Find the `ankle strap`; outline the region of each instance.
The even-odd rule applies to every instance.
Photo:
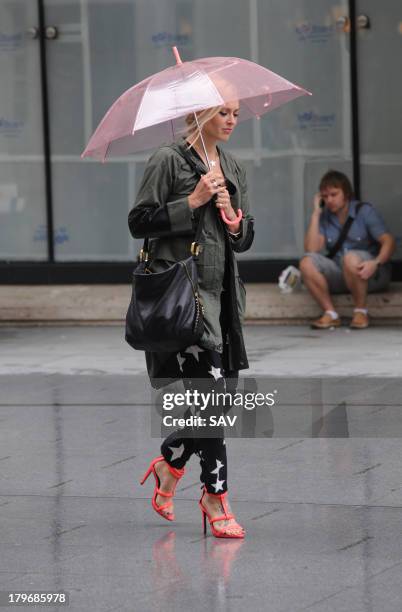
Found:
[[[224,514],[216,517],[212,518],[208,515],[209,521],[211,523],[218,522],[216,521],[235,519],[234,515],[228,510],[227,502],[226,504],[227,491],[221,494],[217,494],[209,493],[204,486],[202,496],[200,502],[201,507],[205,509],[202,503],[203,498],[206,494],[216,498],[219,498],[223,508]]]
[[[174,496],[174,492],[164,492],[162,491],[158,488],[155,489],[156,493],[157,494],[166,497],[172,497]]]
[[[222,520],[226,519],[227,520],[230,518],[234,518],[234,516],[229,512],[228,507],[226,500],[228,492],[228,490],[221,494],[211,493],[207,491],[205,486],[204,485],[203,492],[201,500],[203,498],[205,494],[219,499],[222,505],[224,513],[224,516],[218,517],[220,518],[215,518],[215,520]]]
[[[220,494],[214,493],[210,493],[207,491],[205,485],[203,488],[203,495],[206,494],[213,497],[220,498],[221,502],[227,495],[228,491],[223,492],[225,493]]]
[[[229,513],[225,513],[225,514],[213,518],[209,518],[209,522],[212,523],[224,520],[228,520],[236,518],[235,517],[233,514]]]
[[[185,468],[181,468],[179,469],[172,466],[165,460],[167,465],[170,472],[176,479],[180,479],[185,473]]]

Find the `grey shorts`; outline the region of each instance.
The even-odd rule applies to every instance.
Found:
[[[329,289],[331,293],[349,293],[343,274],[343,257],[339,258],[335,261],[319,253],[312,252],[308,252],[303,255],[312,259],[315,266],[325,277],[328,283]],[[377,292],[385,290],[389,285],[391,278],[391,267],[388,263],[378,267],[376,273],[368,280],[368,292]],[[349,252],[358,255],[362,261],[372,260],[375,256],[366,251],[359,250],[347,251]]]

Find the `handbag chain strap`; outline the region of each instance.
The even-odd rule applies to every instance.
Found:
[[[202,207],[202,208],[196,230],[194,240],[191,244],[190,252],[192,256],[197,257],[199,253],[199,242],[202,230],[207,204]],[[172,146],[176,152],[184,158],[189,164],[199,177],[201,177],[202,173],[199,166],[198,166],[184,147],[174,143]],[[147,262],[149,254],[148,247],[149,249],[149,238],[145,238],[142,249],[140,250],[139,257],[139,262]]]

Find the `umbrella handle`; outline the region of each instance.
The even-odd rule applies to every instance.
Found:
[[[230,221],[226,216],[224,211],[221,209],[220,211],[221,217],[227,226],[234,226],[238,224],[242,220],[243,216],[242,210],[238,209],[237,215],[235,220]]]

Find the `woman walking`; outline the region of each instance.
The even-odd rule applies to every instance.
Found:
[[[238,274],[234,252],[243,252],[250,248],[254,237],[253,219],[249,212],[245,172],[233,156],[216,147],[218,141],[227,142],[236,125],[239,108],[235,102],[197,113],[197,122],[192,114],[186,120],[188,127],[187,137],[178,143],[161,147],[148,161],[135,204],[129,215],[129,228],[135,238],[150,238],[148,267],[153,273],[164,270],[175,262],[188,257],[202,208],[206,207],[203,221],[199,255],[197,261],[200,299],[204,310],[204,331],[198,345],[186,348],[178,353],[146,353],[147,368],[152,384],[157,387],[157,379],[183,379],[185,385],[193,389],[208,384],[211,391],[235,390],[239,371],[248,367],[241,326],[245,307],[245,291]],[[213,536],[223,538],[244,538],[245,531],[236,521],[227,501],[227,457],[223,428],[219,428],[215,437],[197,437],[197,429],[189,436],[178,430],[169,435],[160,447],[162,455],[153,460],[141,483],[153,472],[156,483],[152,503],[154,509],[167,520],[174,520],[173,497],[178,480],[184,475],[186,463],[193,454],[197,454],[200,460],[203,492],[199,503],[205,525],[208,516]],[[202,133],[207,159],[201,141],[199,129]],[[207,412],[213,415],[213,407],[208,405]]]

